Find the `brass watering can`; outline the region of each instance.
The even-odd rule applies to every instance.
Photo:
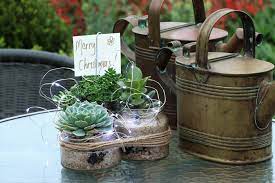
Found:
[[[133,26],[132,32],[134,33],[135,37],[135,52],[129,48],[127,44],[122,40],[121,44],[122,46],[122,53],[130,59],[136,62],[136,63],[143,71],[145,76],[150,76],[154,79],[160,81],[160,80],[154,70],[155,66],[155,62],[154,62],[157,51],[171,41],[178,40],[183,44],[191,42],[196,41],[199,29],[199,25],[205,20],[205,13],[204,4],[203,0],[192,0],[194,9],[195,23],[171,22],[160,22],[160,13],[162,5],[165,0],[152,0],[149,9],[148,16],[140,17],[134,16],[130,16],[126,18],[121,19],[116,22],[114,26],[113,32],[119,32],[122,36],[126,29],[129,24]],[[167,94],[167,103],[164,109],[164,111],[168,117],[171,124],[175,127],[176,125],[176,98],[169,88],[164,88]],[[228,33],[226,31],[219,29],[214,29],[211,35],[211,43],[213,45],[227,37]],[[172,57],[170,62],[167,67],[170,73],[175,73],[175,69],[174,62],[175,57]],[[221,47],[225,48],[224,46]]]
[[[157,56],[158,64],[158,69],[161,77],[168,86],[176,91],[177,95],[178,128],[180,139],[180,145],[184,151],[212,161],[233,164],[246,164],[259,162],[272,158],[271,148],[272,140],[271,123],[275,110],[275,83],[271,82],[274,65],[268,62],[255,59],[255,44],[256,46],[255,31],[253,21],[249,15],[244,12],[230,9],[223,9],[215,12],[208,17],[202,25],[199,34],[196,44],[196,53],[189,52],[190,44],[185,47],[183,56],[176,57],[176,85],[167,73],[166,69],[171,53],[160,51]],[[236,13],[242,20],[244,31],[244,40],[243,49],[244,55],[234,53],[214,52],[209,52],[209,36],[214,26],[218,20],[229,13]]]

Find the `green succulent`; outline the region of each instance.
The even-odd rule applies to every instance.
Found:
[[[60,114],[60,117],[56,125],[57,125],[57,129],[70,133],[76,136],[77,137],[83,137],[91,135],[94,135],[100,132],[102,132],[113,129],[112,128],[112,120],[107,111],[107,109],[102,106],[95,103],[90,103],[86,101],[84,102],[75,102],[72,106],[68,106],[65,111]]]
[[[66,108],[74,104],[77,100],[77,98],[73,95],[71,91],[67,90],[65,91],[60,91],[58,95],[53,96],[52,100],[60,107],[64,110],[66,110]]]
[[[147,77],[143,78],[143,75],[141,69],[134,65],[130,66],[132,67],[128,67],[128,69],[125,75],[125,78],[119,81],[118,84],[122,89],[122,94],[121,92],[120,100],[124,102],[125,104],[128,100],[129,103],[128,103],[131,108],[144,108],[149,107],[150,103],[149,99],[147,98],[152,98],[155,96],[156,92],[155,90],[149,91],[146,89],[146,85],[149,78],[151,77]]]
[[[116,73],[116,72],[113,68],[109,68],[103,76],[88,76],[79,81],[78,83],[73,86],[68,90],[63,92],[62,91],[60,92],[52,98],[54,102],[60,106],[65,111],[67,107],[73,105],[77,100],[81,101],[96,102],[99,104],[111,103],[115,103],[118,101],[121,94],[119,88],[121,87],[116,83],[121,79],[121,75]]]
[[[120,93],[115,91],[120,88],[118,87],[120,86],[116,83],[121,79],[121,75],[116,73],[116,72],[113,68],[109,68],[103,76],[88,76],[84,78],[76,85],[69,90],[78,98],[82,101],[96,102],[99,104],[101,104],[105,102],[110,102],[118,99],[120,95]]]

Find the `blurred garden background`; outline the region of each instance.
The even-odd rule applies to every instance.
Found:
[[[112,32],[112,28],[116,20],[127,15],[146,15],[150,0],[0,0],[0,10],[1,14],[0,19],[0,48],[23,48],[39,50],[44,50],[72,56],[72,35],[79,35],[94,34],[98,32],[107,33]],[[275,25],[275,0],[205,0],[207,10],[208,14],[218,9],[226,7],[247,11],[254,19],[257,31],[264,34],[264,42],[257,49],[257,58],[275,63],[275,35],[273,32]],[[185,22],[193,21],[192,0],[166,0],[162,10],[162,20],[184,21]],[[221,21],[219,26],[228,30],[232,34],[236,28],[241,26],[240,22],[235,20],[237,18],[233,16],[229,19]],[[126,36],[126,40],[130,45],[133,41],[133,37],[129,30]]]

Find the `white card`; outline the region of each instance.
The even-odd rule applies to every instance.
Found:
[[[81,76],[100,75],[104,75],[106,70],[111,67],[115,69],[118,74],[122,73],[121,72],[121,54],[120,33],[113,33],[111,34],[102,34],[82,36],[74,36],[73,38],[74,58],[74,62],[75,76]]]

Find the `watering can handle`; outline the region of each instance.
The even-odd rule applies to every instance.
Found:
[[[121,52],[129,59],[133,61],[135,61],[135,52],[131,49],[129,47],[123,39],[123,37],[122,37],[129,24],[133,26],[134,27],[138,25],[138,21],[140,17],[134,16],[128,16],[128,17],[120,19],[116,22],[113,28],[113,32],[116,33],[120,33],[121,35]]]
[[[200,69],[208,69],[208,49],[209,39],[211,32],[214,27],[215,24],[223,17],[231,13],[235,13],[241,18],[243,26],[244,32],[244,54],[245,56],[254,58],[255,56],[255,29],[253,21],[251,17],[246,13],[242,11],[230,9],[226,8],[227,9],[222,9],[215,12],[210,15],[201,26],[197,42],[196,51],[197,49],[196,56],[196,63]]]
[[[149,34],[150,46],[153,47],[159,48],[160,46],[161,39],[160,38],[160,13],[162,5],[164,1],[165,0],[152,0],[150,6],[148,16],[148,22]],[[204,21],[206,16],[205,11],[204,4],[203,0],[192,0],[193,6],[194,11],[195,21],[196,24],[201,23]]]

